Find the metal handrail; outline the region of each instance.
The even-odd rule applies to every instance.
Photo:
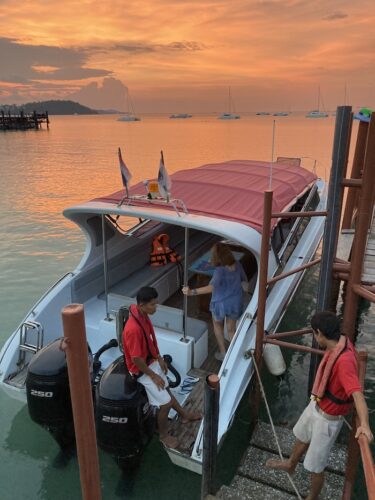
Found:
[[[365,435],[361,434],[358,439],[358,440],[363,466],[367,491],[369,499],[375,499],[375,467],[370,447],[369,442]],[[358,416],[357,418],[357,426],[358,424]]]
[[[181,216],[179,209],[183,211],[186,216],[189,213],[185,203],[180,199],[172,199],[168,200],[156,198],[150,198],[146,195],[133,195],[135,196],[125,197],[121,200],[117,206],[120,207],[122,204],[131,205],[131,202],[140,202],[149,204],[153,204],[161,206],[171,206],[175,211],[179,217]]]

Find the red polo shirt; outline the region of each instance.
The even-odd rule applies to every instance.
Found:
[[[129,371],[134,374],[139,374],[140,372],[137,366],[133,363],[132,358],[137,357],[142,358],[148,365],[155,359],[159,358],[159,351],[153,326],[148,316],[142,315],[139,311],[137,305],[131,305],[129,318],[123,330],[122,339],[126,365]]]
[[[346,400],[350,398],[353,393],[358,391],[362,391],[358,376],[358,372],[357,363],[354,350],[353,345],[349,342],[348,349],[339,356],[333,367],[332,372],[327,387],[328,391],[334,396],[342,400]],[[319,407],[325,412],[332,415],[345,415],[351,410],[352,402],[345,404],[338,404],[332,401],[326,396],[319,401]]]

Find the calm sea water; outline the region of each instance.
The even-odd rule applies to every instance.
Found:
[[[271,160],[273,117],[258,117],[249,115],[235,121],[220,121],[214,116],[196,116],[187,120],[172,120],[162,116],[144,116],[142,121],[133,123],[117,122],[114,116],[85,116],[52,117],[50,130],[0,133],[1,182],[0,187],[0,206],[2,217],[0,229],[0,347],[40,295],[63,274],[75,268],[83,252],[85,242],[78,229],[62,217],[62,210],[69,205],[118,190],[121,186],[116,149],[121,146],[124,158],[133,174],[133,182],[157,176],[160,150],[163,149],[168,173],[184,168],[191,168],[205,163],[236,159]],[[0,496],[2,500],[30,499],[46,500],[81,499],[77,460],[73,459],[64,466],[56,460],[58,449],[52,438],[29,419],[26,407],[0,393]],[[134,477],[124,477],[110,457],[100,452],[100,463],[103,500],[130,498],[135,500],[152,499],[199,499],[201,481],[198,476],[173,466],[157,441],[153,441],[146,451],[142,465]],[[292,115],[276,119],[274,156],[304,157],[304,166],[311,168],[315,165],[319,176],[329,178],[335,117],[315,121]],[[306,400],[308,357],[299,353],[287,353],[289,370],[282,384],[266,374],[266,384],[276,421],[290,424],[295,421]],[[245,400],[219,458],[219,481],[229,483],[243,451],[249,431],[249,411]],[[282,330],[299,328],[306,325],[314,307],[318,275],[315,269],[306,275],[301,288],[283,320]],[[371,357],[368,368],[366,393],[370,407],[375,407],[374,385],[375,371],[375,343],[373,335],[367,334],[359,337],[359,344],[367,346]],[[375,308],[365,304],[362,309],[361,322],[366,324],[370,332],[375,330]],[[366,498],[359,483],[355,498]],[[354,137],[358,128],[354,123]]]

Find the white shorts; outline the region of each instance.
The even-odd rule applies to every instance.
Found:
[[[162,406],[170,402],[171,398],[169,393],[166,389],[169,385],[167,378],[160,366],[158,361],[153,361],[148,367],[154,372],[164,379],[165,383],[165,389],[160,389],[153,381],[148,375],[144,374],[136,380],[141,383],[145,388],[148,398],[150,405],[158,407]]]
[[[336,420],[329,420],[316,410],[316,401],[311,401],[302,414],[293,429],[294,434],[298,440],[304,443],[310,443],[304,461],[304,466],[307,471],[314,473],[321,473],[325,468],[327,464],[330,452],[341,429],[343,422],[343,416]]]

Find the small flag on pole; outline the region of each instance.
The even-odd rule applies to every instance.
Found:
[[[161,151],[161,156],[158,177],[158,186],[160,194],[169,202],[169,198],[171,190],[172,183],[165,166],[164,163],[163,151]]]
[[[120,168],[122,179],[123,184],[126,190],[126,194],[128,198],[129,197],[128,186],[132,176],[129,170],[123,160],[120,147],[118,149],[118,153]]]

